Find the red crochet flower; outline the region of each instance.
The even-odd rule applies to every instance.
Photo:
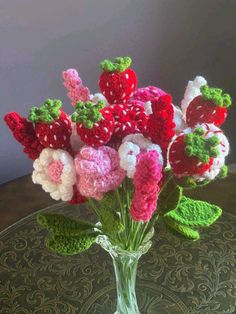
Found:
[[[172,97],[169,95],[163,95],[157,99],[152,101],[152,112],[149,116],[146,127],[146,135],[151,138],[152,142],[157,144],[161,147],[163,152],[166,152],[168,145],[175,133],[174,131],[175,127],[174,118],[174,110],[172,104]]]
[[[32,122],[29,121],[16,112],[10,112],[3,118],[10,129],[12,131],[13,135],[18,142],[24,146],[24,150],[23,151],[27,154],[29,158],[34,160],[38,158],[40,154],[44,147],[45,146],[42,146],[37,137],[35,133],[35,131]]]

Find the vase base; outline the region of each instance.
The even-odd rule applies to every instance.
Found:
[[[136,289],[137,293],[137,297],[140,310],[140,313],[136,314],[146,314],[144,313],[154,314],[158,313],[167,314],[171,313],[172,314],[185,314],[189,313],[187,306],[171,291],[159,286],[154,283],[144,282],[140,282],[138,280]],[[91,314],[89,313],[98,314],[113,314],[122,314],[118,312],[115,312],[116,308],[116,289],[115,285],[110,285],[105,287],[100,290],[90,298],[86,302],[81,309],[81,313],[86,314]]]

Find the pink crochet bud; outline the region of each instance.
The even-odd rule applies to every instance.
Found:
[[[138,155],[138,159],[136,167],[136,171],[134,175],[133,184],[134,182],[135,191],[133,199],[131,205],[130,213],[134,221],[141,221],[146,222],[150,220],[157,206],[157,202],[159,190],[159,183],[162,177],[162,166],[159,161],[159,157],[157,151],[147,151],[149,152],[144,152]]]
[[[78,72],[74,69],[69,69],[65,71],[62,74],[64,81],[64,86],[67,88],[68,92],[67,94],[70,100],[71,100],[72,106],[75,106],[78,101],[82,101],[85,102],[89,100],[90,92],[90,91],[87,87],[83,86],[82,81],[78,74]]]

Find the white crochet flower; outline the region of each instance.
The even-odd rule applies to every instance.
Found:
[[[136,166],[136,160],[137,156],[140,152],[145,150],[147,151],[154,150],[158,152],[159,160],[159,161],[162,165],[163,163],[162,151],[159,145],[153,143],[142,135],[143,134],[138,133],[136,134],[131,134],[126,136],[123,140],[121,146],[120,146],[118,151],[120,159],[120,164],[121,168],[127,171],[127,175],[129,178],[133,178],[135,172]]]
[[[204,77],[200,76],[196,76],[194,80],[188,82],[184,95],[184,97],[181,103],[181,108],[184,116],[185,118],[187,108],[190,103],[193,99],[201,94],[200,90],[201,86],[208,84]]]
[[[76,181],[76,173],[73,159],[68,152],[60,149],[55,150],[50,148],[46,148],[42,150],[42,151],[38,159],[35,160],[33,165],[34,169],[32,175],[32,179],[35,184],[41,184],[44,191],[48,192],[53,199],[57,200],[68,201],[72,199],[73,193],[73,186]]]

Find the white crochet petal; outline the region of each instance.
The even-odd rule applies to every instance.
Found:
[[[39,159],[41,165],[43,166],[47,166],[52,160],[52,158],[53,150],[49,148],[45,148],[45,150],[44,148],[40,154]]]
[[[51,198],[53,198],[53,199],[58,201],[59,199],[60,201],[61,196],[59,191],[57,190],[51,193],[50,194]]]
[[[152,105],[151,101],[147,101],[145,104],[145,111],[147,114],[148,115],[152,114],[153,113],[152,109]]]
[[[187,126],[185,122],[183,114],[180,108],[173,105],[174,111],[174,121],[176,126],[175,127],[175,132],[178,134],[184,130]]]
[[[188,83],[185,91],[183,100],[181,102],[181,108],[184,116],[185,118],[187,108],[190,103],[193,99],[201,94],[200,90],[201,86],[208,84],[204,77],[200,76],[196,76],[194,80],[193,81],[189,81]]]

